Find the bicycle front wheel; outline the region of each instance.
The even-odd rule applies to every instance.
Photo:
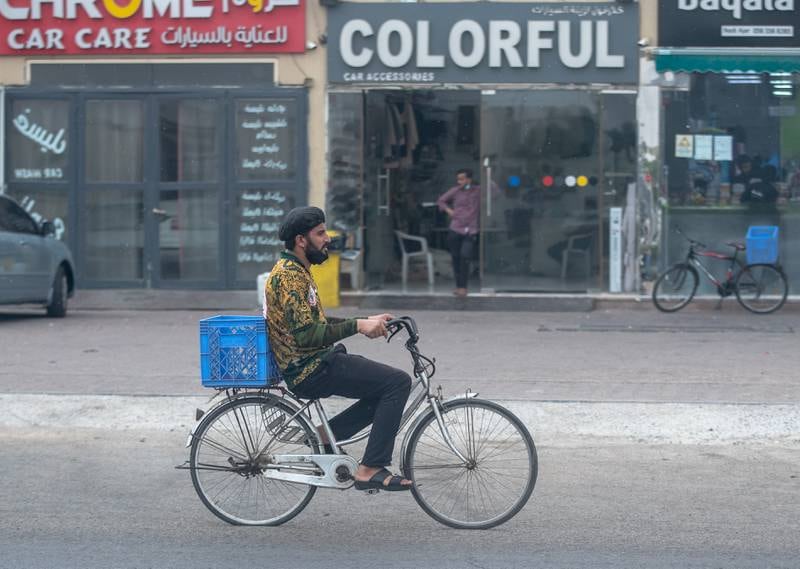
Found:
[[[770,313],[776,311],[785,303],[788,293],[788,285],[786,277],[782,270],[777,266],[768,264],[752,264],[744,267],[736,278],[735,289],[737,299],[742,306],[752,312],[762,314]]]
[[[277,397],[270,395],[253,395],[226,402],[209,413],[196,430],[191,447],[190,466],[193,485],[201,500],[210,511],[223,520],[234,525],[279,525],[296,516],[308,503],[315,493],[316,487],[268,478],[264,476],[268,463],[268,454],[306,454],[320,452],[313,429],[301,414],[295,417],[295,410]]]
[[[685,263],[681,263],[671,267],[657,279],[653,289],[652,299],[656,307],[663,312],[675,312],[686,306],[693,299],[699,283],[699,277],[695,268]]]
[[[538,465],[537,454],[532,437],[521,421],[508,410],[493,402],[474,399],[466,399],[444,403],[441,413],[446,430],[453,444],[467,460],[463,462],[448,446],[433,411],[424,417],[410,435],[404,462],[404,475],[415,482],[411,490],[417,502],[426,513],[443,524],[460,529],[488,529],[508,521],[522,509],[529,499],[536,483]]]

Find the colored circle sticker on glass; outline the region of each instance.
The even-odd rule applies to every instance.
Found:
[[[521,183],[521,179],[519,176],[513,175],[508,177],[508,186],[513,188],[518,187],[519,187]]]
[[[576,177],[572,175],[568,175],[570,176],[566,176],[565,181],[566,186],[569,187],[574,187],[576,183]]]
[[[588,185],[589,181],[587,177],[583,175],[579,175],[577,179],[577,185],[580,187],[584,187]]]
[[[547,187],[551,187],[553,185],[554,181],[553,177],[549,175],[547,175],[542,178],[542,182],[543,186]]]

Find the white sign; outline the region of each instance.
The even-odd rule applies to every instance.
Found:
[[[724,135],[714,136],[714,161],[733,161],[733,140],[732,136]]]
[[[713,160],[713,135],[694,135],[694,158],[697,160]]]
[[[680,134],[676,135],[675,148],[675,157],[680,158],[692,158],[694,155],[694,139],[693,135]]]
[[[622,291],[622,208],[618,207],[613,207],[609,209],[609,291],[613,293],[617,293]]]

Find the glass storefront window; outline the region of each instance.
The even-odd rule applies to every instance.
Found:
[[[329,185],[326,195],[326,214],[330,228],[351,233],[357,232],[361,225],[361,207],[364,166],[363,161],[363,130],[364,126],[363,93],[329,93],[328,149]],[[355,246],[354,242],[349,246]]]
[[[233,220],[234,235],[238,237],[235,246],[236,280],[242,282],[255,282],[258,275],[268,270],[279,258],[280,253],[285,246],[278,236],[279,226],[284,217],[295,206],[294,191],[288,192],[263,188],[253,188],[239,192],[235,201],[236,207]]]
[[[236,177],[238,181],[288,180],[295,178],[297,172],[296,135],[298,126],[297,105],[296,100],[269,98],[271,99],[239,99],[235,101],[234,127],[236,146],[234,157]]]
[[[161,182],[207,182],[216,181],[219,176],[219,162],[222,155],[219,146],[219,102],[212,100],[185,100],[162,101],[159,106],[159,128],[160,178]]]
[[[664,91],[662,98],[664,109],[665,190],[666,208],[663,252],[658,256],[661,268],[685,256],[687,244],[674,230],[678,226],[691,237],[723,252],[727,241],[744,242],[749,227],[753,225],[774,225],[780,228],[780,260],[792,286],[800,280],[800,267],[791,254],[800,243],[795,237],[800,229],[800,105],[798,98],[800,75],[784,73],[765,74],[743,73],[696,73],[691,75],[689,91]],[[703,284],[700,293],[715,294],[713,287]]]
[[[11,105],[11,112],[6,125],[9,164],[7,169],[9,182],[45,181],[64,182],[70,177],[69,167],[71,154],[69,125],[70,111],[70,102],[65,100],[41,99],[16,99]]]
[[[674,206],[712,207],[777,205],[800,200],[800,116],[797,100],[798,75],[732,73],[728,74],[696,73],[691,76],[689,92],[664,92],[668,202]]]
[[[123,100],[91,100],[86,103],[85,146],[85,158],[86,180],[90,182],[139,182],[143,180],[144,154],[144,102],[140,100]]]

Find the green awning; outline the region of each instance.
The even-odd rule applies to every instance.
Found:
[[[656,69],[659,73],[667,71],[680,72],[746,72],[765,73],[788,72],[800,72],[800,51],[788,50],[778,53],[706,52],[661,49],[656,51],[655,56]]]

